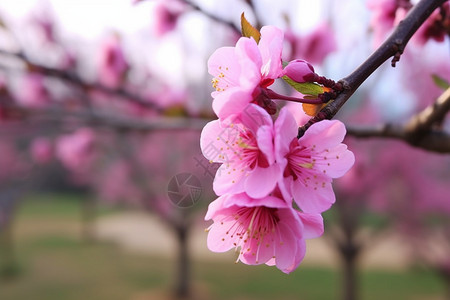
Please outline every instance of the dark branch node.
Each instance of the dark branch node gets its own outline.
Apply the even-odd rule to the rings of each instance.
[[[391,66],[394,67],[396,67],[396,63],[400,60],[400,58],[404,51],[405,45],[401,40],[396,40],[393,45],[392,48],[394,49],[395,53],[391,62]]]

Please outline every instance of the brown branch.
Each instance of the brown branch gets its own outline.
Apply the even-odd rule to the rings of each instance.
[[[436,127],[441,124],[446,115],[450,110],[450,88],[448,88],[435,102],[413,117],[404,126],[398,125],[387,124],[375,127],[364,128],[350,127],[347,128],[347,133],[355,137],[362,138],[370,138],[374,137],[398,139],[402,140],[415,147],[421,148],[430,151],[442,153],[450,153],[450,133],[445,132]]]
[[[129,118],[107,113],[97,110],[87,110],[69,111],[57,108],[39,109],[33,109],[14,106],[7,109],[14,110],[15,116],[20,116],[20,120],[26,120],[26,123],[20,122],[24,125],[29,126],[31,122],[44,123],[55,123],[59,125],[67,123],[73,124],[74,121],[79,121],[83,125],[111,128],[120,131],[146,131],[144,132],[159,130],[193,130],[200,131],[206,124],[209,120],[208,119],[176,117],[171,118],[165,117],[160,117],[149,120],[138,119],[129,117]],[[18,124],[16,121],[14,124]]]
[[[314,117],[298,130],[298,137],[301,137],[310,126],[315,123],[325,119],[332,119],[335,115],[359,87],[365,80],[387,60],[392,57],[392,66],[394,66],[399,59],[411,37],[431,14],[437,8],[448,0],[422,0],[410,10],[408,14],[405,18],[383,44],[364,62],[352,73],[338,82],[343,85],[343,90],[336,98],[336,99],[326,106]]]
[[[450,153],[450,134],[440,131],[431,131],[429,132],[419,140],[411,140],[404,127],[390,124],[382,125],[383,126],[365,128],[348,126],[347,129],[347,134],[359,138],[388,138],[402,140],[415,147],[434,152],[443,153]]]
[[[406,131],[413,132],[423,135],[432,128],[433,125],[440,125],[444,119],[446,114],[450,111],[450,88],[448,88],[435,102],[434,104],[429,106],[420,113],[413,117],[406,126]]]
[[[9,52],[0,48],[0,54],[8,57],[17,59],[26,65],[28,70],[50,77],[57,78],[71,83],[79,87],[84,90],[97,90],[111,95],[118,96],[141,106],[161,113],[164,109],[158,106],[156,103],[141,97],[122,88],[115,89],[96,83],[87,83],[79,76],[76,73],[65,70],[44,66],[33,62],[29,59],[21,52]],[[9,69],[9,66],[2,64],[1,63],[0,68],[5,69]]]

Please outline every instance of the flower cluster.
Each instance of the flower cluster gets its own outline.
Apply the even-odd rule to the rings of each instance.
[[[206,220],[214,220],[208,231],[208,248],[216,252],[224,252],[234,248],[239,252],[238,260],[248,264],[260,264],[275,265],[286,274],[298,267],[306,252],[305,240],[323,235],[323,222],[321,213],[329,208],[335,200],[331,184],[333,178],[341,177],[354,163],[354,156],[342,142],[346,132],[343,124],[338,121],[325,120],[312,125],[301,138],[297,138],[297,123],[288,108],[282,108],[275,120],[271,116],[277,108],[271,99],[290,99],[274,92],[268,88],[277,79],[286,76],[297,82],[313,81],[319,79],[311,65],[302,60],[296,60],[283,69],[281,58],[283,31],[271,26],[264,26],[258,44],[253,37],[241,37],[235,47],[220,48],[213,53],[208,63],[209,73],[213,75],[213,108],[219,119],[208,123],[203,129],[200,142],[203,155],[212,163],[222,163],[217,171],[213,185],[214,191],[220,197],[209,205]]]

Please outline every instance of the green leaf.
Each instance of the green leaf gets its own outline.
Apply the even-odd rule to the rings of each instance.
[[[307,82],[303,83],[299,83],[294,81],[288,77],[283,75],[282,79],[290,85],[296,90],[304,95],[307,95],[316,96],[320,94],[324,93],[324,88],[320,85],[313,83],[309,83]]]
[[[245,37],[253,37],[257,44],[258,42],[259,44],[260,37],[261,35],[259,31],[248,22],[244,15],[244,13],[242,13],[241,16],[241,27],[242,35]]]
[[[436,74],[432,74],[432,78],[435,84],[435,85],[444,90],[448,89],[450,87],[450,83],[448,81],[441,77]]]

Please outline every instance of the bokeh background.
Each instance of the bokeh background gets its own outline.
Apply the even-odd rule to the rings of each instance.
[[[284,61],[300,58],[310,61],[319,74],[337,80],[349,74],[375,50],[403,15],[401,10],[389,11],[389,1],[331,0],[312,1],[228,0],[206,1],[164,0],[102,0],[32,1],[2,0],[0,4],[0,299],[240,299],[450,299],[450,156],[416,149],[400,141],[347,137],[345,142],[356,155],[356,164],[346,176],[333,182],[338,201],[325,215],[325,233],[323,237],[308,241],[306,258],[297,270],[287,275],[272,267],[235,264],[236,253],[212,253],[205,247],[208,223],[203,220],[208,204],[215,199],[212,183],[217,166],[203,158],[198,144],[202,127],[215,117],[211,108],[211,77],[207,71],[207,59],[218,47],[233,46],[239,37],[241,12],[254,26],[275,25],[285,30]],[[449,37],[443,41],[425,40],[418,34],[411,41],[396,68],[384,65],[366,81],[336,117],[349,126],[368,126],[386,123],[401,124],[437,99],[450,79]],[[275,89],[285,94],[293,93],[288,87],[279,83]],[[301,106],[288,104],[302,119]],[[450,131],[450,121],[442,120],[441,129]]]

